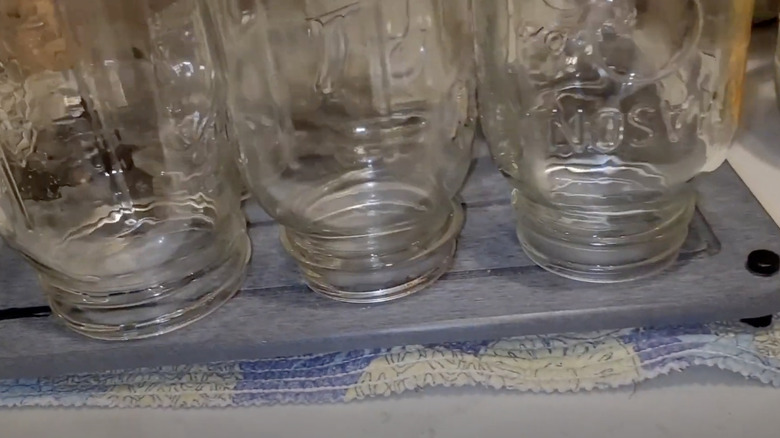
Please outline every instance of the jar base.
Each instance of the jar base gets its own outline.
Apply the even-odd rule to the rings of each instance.
[[[684,193],[667,202],[665,208],[657,210],[661,215],[650,221],[646,220],[649,215],[632,212],[623,215],[613,210],[599,220],[616,219],[623,225],[628,224],[632,232],[605,238],[594,233],[571,227],[572,219],[564,212],[532,218],[527,215],[526,205],[518,207],[520,218],[517,229],[517,234],[525,252],[534,263],[551,273],[577,281],[592,283],[618,283],[634,281],[661,273],[675,263],[688,235],[689,226],[695,212],[695,196],[691,193]],[[582,212],[578,212],[577,217],[582,217]],[[598,217],[595,213],[590,219]]]
[[[99,340],[113,341],[145,339],[168,333],[191,324],[211,314],[232,298],[240,290],[251,254],[251,244],[248,236],[243,236],[234,245],[227,258],[186,278],[137,290],[118,293],[108,293],[98,296],[94,294],[85,294],[62,287],[60,281],[56,287],[46,277],[45,273],[39,274],[53,313],[63,321],[68,328],[82,335]],[[154,291],[153,298],[149,299],[150,291]],[[144,297],[137,301],[133,297]]]
[[[451,212],[440,231],[424,244],[417,242],[410,242],[406,250],[391,254],[374,254],[366,252],[354,254],[348,258],[330,258],[327,266],[320,262],[315,262],[304,242],[307,238],[286,228],[282,229],[281,237],[284,247],[297,261],[305,281],[311,290],[326,297],[337,301],[356,304],[374,304],[392,301],[412,295],[430,286],[449,270],[453,262],[457,247],[457,240],[463,226],[465,218],[463,208],[459,203],[453,202]],[[320,252],[327,253],[327,248],[320,248]],[[343,238],[339,245],[344,246]]]

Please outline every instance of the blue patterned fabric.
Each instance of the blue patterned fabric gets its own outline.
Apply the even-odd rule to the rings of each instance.
[[[381,350],[363,350],[340,353],[205,365],[122,371],[54,378],[0,381],[0,407],[71,407],[154,408],[240,407],[286,404],[341,403],[375,397],[388,396],[440,386],[449,387],[478,386],[506,390],[544,392],[569,392],[612,388],[635,383],[694,366],[711,366],[738,373],[766,384],[780,386],[780,324],[766,329],[752,329],[744,324],[721,324],[622,330],[605,332],[512,338],[478,343],[456,343],[428,346],[410,346]]]

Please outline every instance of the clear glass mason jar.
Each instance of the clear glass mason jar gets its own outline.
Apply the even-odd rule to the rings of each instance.
[[[225,82],[218,71],[215,30],[201,0],[66,0],[3,0],[0,4],[0,156],[0,232],[9,243],[24,254],[37,271],[52,308],[69,327],[85,335],[102,339],[133,339],[165,333],[203,317],[230,298],[238,290],[249,255],[248,237],[240,207],[240,186],[235,163],[236,152],[226,140]]]
[[[310,288],[336,300],[359,303],[389,301],[423,289],[449,268],[465,215],[455,198],[470,168],[475,124],[473,49],[470,1],[462,0],[225,0],[217,2],[226,44],[230,88],[229,99],[244,166],[252,191],[266,210],[283,225],[282,240],[288,252],[296,259]]]
[[[620,282],[639,278],[661,271],[676,259],[695,209],[695,194],[689,182],[700,172],[714,170],[722,164],[737,128],[753,7],[753,0],[482,0],[475,2],[480,106],[484,129],[497,164],[514,186],[513,199],[518,215],[518,234],[528,255],[541,266],[563,276],[590,282]]]

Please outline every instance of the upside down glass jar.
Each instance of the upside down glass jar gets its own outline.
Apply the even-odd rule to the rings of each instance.
[[[480,108],[484,128],[495,160],[514,188],[512,196],[518,217],[518,235],[527,254],[542,267],[566,277],[591,282],[620,282],[648,276],[666,268],[677,258],[695,210],[695,193],[689,181],[701,172],[714,170],[723,163],[738,123],[753,4],[752,0],[482,0],[475,2]]]
[[[474,79],[470,1],[464,0],[225,0],[215,2],[223,29],[230,87],[229,100],[248,184],[263,207],[282,224],[282,243],[299,265],[307,284],[315,291],[340,301],[359,303],[382,302],[406,296],[427,287],[449,269],[464,220],[463,210],[456,198],[470,167],[475,124]]]
[[[248,238],[240,206],[241,181],[236,177],[235,152],[226,140],[226,113],[223,81],[217,71],[214,30],[201,0],[66,0],[3,0],[0,4],[0,195],[0,233],[34,265],[52,308],[70,328],[90,337],[113,340],[141,338],[168,332],[203,317],[229,299],[238,290],[249,256]]]

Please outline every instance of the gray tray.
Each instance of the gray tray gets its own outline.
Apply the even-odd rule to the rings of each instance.
[[[491,339],[508,336],[736,319],[759,316],[780,311],[780,285],[777,279],[756,277],[746,270],[746,258],[754,249],[780,250],[780,231],[729,166],[697,180],[701,200],[687,245],[677,265],[661,276],[631,284],[599,285],[579,283],[551,275],[533,265],[521,250],[515,236],[513,214],[508,198],[510,190],[487,157],[480,157],[463,195],[468,217],[453,270],[429,290],[398,302],[371,306],[359,306],[333,302],[306,291],[293,264],[280,247],[276,225],[256,207],[249,206],[254,253],[244,291],[209,318],[183,330],[151,340],[123,343],[92,341],[68,332],[53,317],[0,320],[0,378],[51,375],[191,363],[201,363],[412,344]],[[34,276],[27,265],[5,247],[0,250],[0,308],[26,308],[44,305]]]

